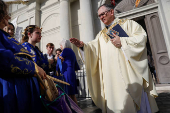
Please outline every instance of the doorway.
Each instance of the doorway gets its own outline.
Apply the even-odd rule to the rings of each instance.
[[[155,66],[155,61],[154,57],[152,53],[153,53],[151,48],[149,39],[146,26],[145,23],[145,19],[144,21],[145,17],[144,15],[143,17],[141,17],[133,19],[135,21],[142,26],[145,31],[146,31],[147,35],[147,44],[146,42],[147,52],[148,66],[152,75],[152,77],[154,81],[155,84],[157,84],[159,80],[156,73],[157,72]]]
[[[156,12],[157,13],[152,13],[147,15],[141,16],[137,18],[133,19],[134,20],[140,24],[145,30],[147,33],[148,39],[147,43],[148,55],[149,53],[153,60],[152,66],[153,64],[155,68],[154,70],[155,72],[153,73],[157,75],[155,76],[157,83],[165,84],[170,83],[170,70],[169,72],[170,66],[170,62],[164,37],[162,30],[162,28],[160,22],[158,13]]]

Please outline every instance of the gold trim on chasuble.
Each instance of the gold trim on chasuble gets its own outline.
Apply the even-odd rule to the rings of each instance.
[[[109,27],[109,29],[106,28],[106,27],[101,31],[101,35],[102,34],[104,39],[106,43],[111,39],[107,34],[107,31],[111,29],[116,25],[119,24],[120,25],[124,24],[127,20],[128,19],[121,19],[117,22],[116,22]]]

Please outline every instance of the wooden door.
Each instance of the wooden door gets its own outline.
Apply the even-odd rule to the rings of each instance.
[[[170,83],[170,66],[169,57],[168,55],[166,46],[163,34],[162,29],[159,18],[158,13],[153,13],[149,15],[146,15],[145,17],[145,21],[146,27],[148,34],[148,36],[151,48],[153,57],[156,70],[156,72],[159,84],[160,83]]]

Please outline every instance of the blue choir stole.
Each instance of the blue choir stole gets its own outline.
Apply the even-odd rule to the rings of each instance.
[[[116,25],[112,28],[107,31],[107,35],[112,39],[114,38],[113,33],[118,36],[121,37],[129,37],[119,24]]]

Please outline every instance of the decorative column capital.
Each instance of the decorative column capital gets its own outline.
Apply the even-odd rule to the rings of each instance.
[[[69,0],[60,0],[60,2],[65,1],[69,2]]]

